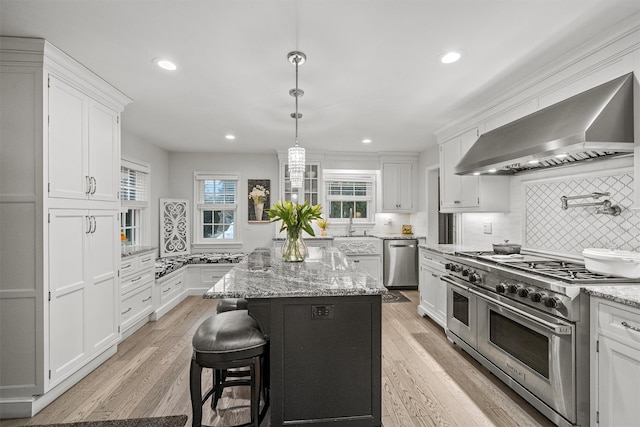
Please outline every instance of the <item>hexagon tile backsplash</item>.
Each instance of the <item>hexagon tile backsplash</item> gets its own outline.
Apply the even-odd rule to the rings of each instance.
[[[528,248],[575,254],[580,254],[585,247],[606,247],[611,244],[619,249],[640,251],[640,212],[629,210],[633,203],[632,199],[633,189],[633,174],[619,174],[607,176],[597,176],[559,181],[524,183],[525,213],[525,243]],[[608,199],[615,205],[619,205],[622,210],[619,216],[614,216],[596,213],[597,207],[573,207],[563,211],[561,201],[561,196],[574,196],[591,194],[595,192],[609,192],[611,195],[595,199],[591,198],[570,200],[569,204],[598,202]]]

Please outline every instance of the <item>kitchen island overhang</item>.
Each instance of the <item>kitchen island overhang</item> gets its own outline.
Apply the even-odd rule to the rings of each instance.
[[[320,259],[296,263],[283,262],[277,249],[265,249],[255,250],[207,291],[203,298],[241,297],[248,299],[248,311],[259,323],[264,334],[269,339],[270,415],[271,425],[291,426],[304,424],[342,426],[381,426],[381,309],[382,295],[388,292],[381,283],[364,272],[350,268],[342,253],[333,248],[327,248]]]

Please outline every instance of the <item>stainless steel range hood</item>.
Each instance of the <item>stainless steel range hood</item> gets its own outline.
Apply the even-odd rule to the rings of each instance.
[[[461,175],[480,173],[512,174],[525,170],[536,169],[571,164],[575,162],[632,153],[634,145],[633,75],[630,73],[524,117],[480,136],[454,169],[455,173]]]

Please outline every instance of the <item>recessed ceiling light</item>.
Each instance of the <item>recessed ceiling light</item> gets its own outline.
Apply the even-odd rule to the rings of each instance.
[[[494,173],[498,170],[494,169],[491,169],[487,171],[490,173]]]
[[[448,64],[453,63],[457,61],[461,58],[461,53],[457,51],[450,51],[445,53],[440,56],[440,61],[445,64]]]
[[[538,159],[534,159],[527,162],[530,164],[535,164],[539,163],[539,160]]]
[[[568,157],[568,153],[562,153],[555,155],[556,158],[560,158],[559,159]]]
[[[153,62],[161,68],[166,70],[173,71],[177,69],[177,67],[174,63],[169,60],[161,58],[156,58],[152,60],[154,61]]]
[[[225,139],[230,140],[235,140],[235,136],[231,134],[227,134],[226,136],[225,134]]]
[[[371,140],[372,139],[366,138],[362,140],[362,143],[367,144],[369,144],[373,141]]]
[[[480,172],[474,172],[473,175],[476,176],[480,175]]]

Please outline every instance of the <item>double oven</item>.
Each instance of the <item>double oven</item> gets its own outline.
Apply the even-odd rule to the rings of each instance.
[[[579,262],[561,260],[538,255],[498,256],[490,252],[447,254],[446,275],[441,278],[447,283],[447,337],[461,347],[557,425],[564,426],[589,426],[589,308],[588,295],[580,292],[580,286],[626,281],[622,279],[592,274]]]

